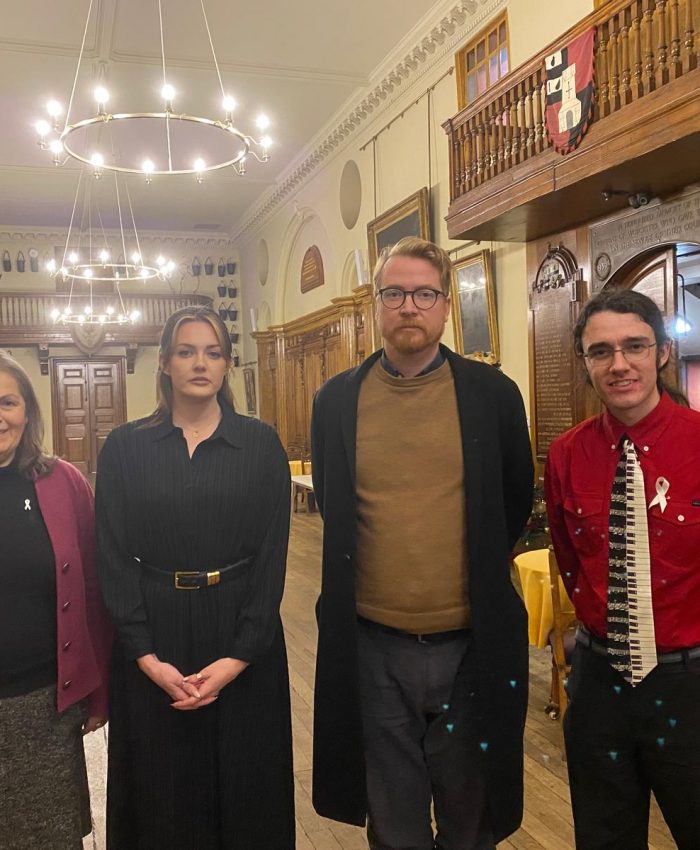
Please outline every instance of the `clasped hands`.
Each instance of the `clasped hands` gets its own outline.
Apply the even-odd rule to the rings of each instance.
[[[248,666],[247,662],[232,658],[222,658],[201,669],[198,673],[185,676],[174,666],[166,662],[161,662],[154,653],[137,659],[140,670],[173,699],[171,707],[180,710],[196,710],[212,703],[217,699],[222,688],[229,684]]]

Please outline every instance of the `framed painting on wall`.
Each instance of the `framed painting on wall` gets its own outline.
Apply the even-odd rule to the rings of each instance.
[[[367,227],[368,239],[368,251],[370,272],[371,276],[378,258],[382,250],[395,244],[405,236],[415,236],[430,240],[430,225],[428,205],[428,189],[424,187],[417,192],[368,223]]]
[[[456,351],[466,357],[495,365],[500,363],[500,357],[495,292],[490,266],[490,252],[486,249],[475,254],[455,262],[453,268],[452,295],[452,311]]]
[[[253,415],[256,413],[257,408],[256,399],[255,376],[254,368],[247,367],[243,369],[244,386],[245,392],[247,413]]]

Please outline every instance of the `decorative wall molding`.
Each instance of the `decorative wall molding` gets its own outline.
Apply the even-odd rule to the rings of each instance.
[[[403,42],[381,70],[371,76],[379,81],[371,84],[360,99],[352,99],[343,106],[296,160],[278,177],[277,183],[254,203],[231,234],[231,240],[235,242],[261,228],[277,207],[301,187],[331,155],[337,155],[355,139],[358,130],[388,111],[438,65],[454,54],[459,46],[507,1],[500,0],[461,0],[455,4],[425,33],[412,45]]]
[[[140,231],[139,240],[141,244],[162,246],[173,245],[181,248],[208,249],[222,249],[230,252],[233,246],[229,238],[220,234],[207,236],[200,233],[180,232]],[[67,229],[63,230],[52,228],[38,228],[26,229],[14,228],[10,225],[5,225],[4,229],[0,229],[0,243],[32,243],[37,242],[49,244],[53,247],[64,243],[67,235]],[[105,233],[108,238],[119,238],[120,232],[115,229],[105,229]]]

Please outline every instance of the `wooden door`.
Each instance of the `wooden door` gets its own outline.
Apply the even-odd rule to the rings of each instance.
[[[108,433],[117,425],[126,420],[126,413],[123,358],[97,361],[53,359],[52,364],[52,395],[54,450],[57,455],[73,464],[86,476],[95,472],[99,452]]]

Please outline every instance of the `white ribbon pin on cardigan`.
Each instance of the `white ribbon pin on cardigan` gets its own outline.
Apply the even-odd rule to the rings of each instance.
[[[24,502],[24,510],[26,511],[30,511],[31,509],[30,499],[25,499]]]
[[[667,500],[666,495],[670,487],[670,483],[663,477],[658,477],[655,483],[656,495],[649,504],[649,509],[658,504],[662,514],[665,510],[667,505]]]

